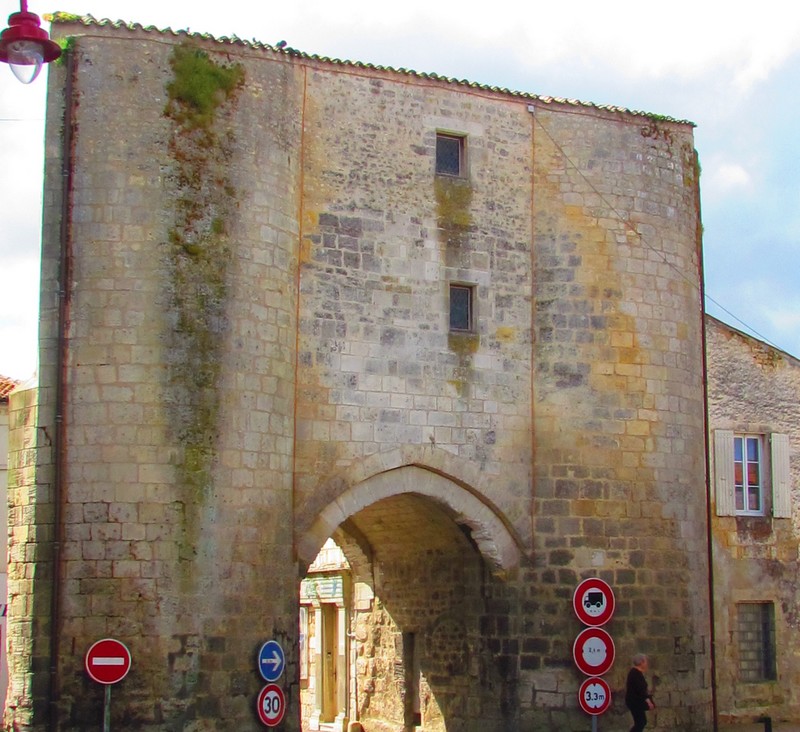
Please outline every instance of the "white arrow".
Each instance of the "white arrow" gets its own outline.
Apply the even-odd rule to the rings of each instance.
[[[262,658],[262,664],[268,664],[272,666],[273,673],[280,667],[283,661],[281,657],[276,650],[273,650],[272,658]]]

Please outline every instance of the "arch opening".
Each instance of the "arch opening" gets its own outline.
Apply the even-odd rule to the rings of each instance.
[[[361,491],[351,491],[346,500],[351,512],[333,527],[309,565],[301,586],[301,701],[303,730],[412,730],[421,726],[428,732],[464,729],[482,719],[481,730],[505,730],[514,714],[513,679],[507,675],[509,647],[503,646],[519,604],[515,589],[498,574],[499,558],[509,556],[497,550],[496,538],[487,535],[493,524],[458,509],[475,508],[464,495],[469,493],[456,485],[448,499],[430,492],[449,480],[422,469],[390,471],[363,483]],[[426,487],[418,478],[435,475]]]
[[[493,571],[501,573],[519,566],[521,559],[520,541],[498,511],[471,491],[445,476],[417,465],[409,465],[376,474],[345,490],[322,510],[310,528],[297,542],[298,559],[304,569],[311,565],[320,549],[335,530],[352,516],[383,499],[404,494],[413,494],[427,498],[447,512],[456,523],[467,528],[472,539]]]

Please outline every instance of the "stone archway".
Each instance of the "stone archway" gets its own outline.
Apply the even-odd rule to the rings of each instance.
[[[506,581],[522,559],[518,541],[499,513],[476,494],[450,477],[418,465],[406,465],[376,473],[349,487],[321,511],[299,542],[298,556],[304,575],[300,601],[307,606],[308,635],[314,637],[311,682],[301,687],[304,730],[345,730],[345,720],[368,720],[369,728],[381,732],[422,725],[433,732],[466,729],[467,719],[480,718],[488,731],[509,728],[497,691],[509,685],[497,655],[508,654],[502,640],[515,621],[516,587]],[[338,568],[320,560],[323,543],[329,552],[332,538],[347,560]],[[336,719],[324,714],[325,690],[331,681],[337,685],[338,703]],[[325,617],[335,604],[339,633],[328,631],[333,621]],[[307,591],[309,583],[322,589],[314,597]],[[324,587],[337,588],[337,594],[324,595]],[[338,669],[339,675],[324,674],[328,667]]]
[[[299,561],[304,570],[312,563],[321,547],[337,528],[358,512],[381,500],[408,493],[426,497],[443,507],[457,524],[468,529],[472,539],[494,571],[503,572],[519,565],[522,554],[519,539],[498,511],[461,484],[431,469],[417,465],[406,465],[376,473],[347,488],[321,511],[308,530],[299,537],[296,546]]]

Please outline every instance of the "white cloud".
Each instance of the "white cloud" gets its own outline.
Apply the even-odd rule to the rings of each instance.
[[[674,77],[697,79],[718,72],[741,94],[763,80],[800,49],[800,8],[771,0],[760,3],[757,12],[751,6],[732,2],[723,8],[720,3],[691,0],[674,0],[668,5],[630,0],[600,3],[595,0],[579,0],[568,3],[527,3],[496,0],[485,15],[476,22],[475,14],[458,12],[455,2],[436,3],[435,20],[444,38],[457,38],[458,42],[475,47],[479,53],[513,55],[522,66],[533,69],[557,63],[593,69],[610,68],[621,77],[659,79]]]
[[[747,324],[747,328],[753,330],[756,337],[765,340],[796,357],[800,357],[800,297],[791,282],[782,282],[776,277],[751,277],[740,286],[736,303],[737,312]]]
[[[266,2],[248,9],[246,14],[222,14],[217,7],[181,0],[165,3],[154,0],[108,0],[98,6],[86,0],[86,5],[73,1],[71,11],[99,16],[223,35],[233,34],[272,43],[282,39],[308,53],[334,54],[355,60],[374,61],[359,54],[359,47],[398,47],[408,56],[413,51],[415,36],[426,46],[435,37],[436,49],[422,48],[418,51],[427,57],[436,52],[445,58],[454,50],[472,50],[488,64],[500,57],[513,60],[517,65],[532,71],[556,64],[586,69],[610,69],[624,78],[698,78],[719,70],[725,71],[728,82],[742,92],[763,79],[800,48],[800,8],[777,0],[762,0],[757,9],[734,1],[727,3],[674,0],[669,4],[624,0],[602,3],[592,0],[574,0],[568,3],[532,3],[519,0],[499,0],[478,5],[455,0],[407,0],[401,3],[377,4],[372,0],[305,0],[293,3]],[[413,65],[414,60],[408,57],[401,65]]]
[[[4,262],[2,287],[0,287],[0,374],[22,380],[26,379],[34,373],[37,363],[37,347],[38,285],[39,263],[37,258]]]
[[[0,166],[4,172],[0,179],[0,220],[3,224],[0,244],[0,374],[17,379],[26,379],[34,373],[37,360],[37,328],[42,185],[44,100],[46,87],[44,74],[32,86],[24,86],[18,82],[4,64],[0,64]]]
[[[767,302],[763,303],[761,309],[766,320],[769,324],[772,335],[770,339],[777,347],[800,359],[800,299],[794,297],[794,301],[778,300],[773,295]]]
[[[730,192],[751,189],[753,183],[752,174],[740,163],[735,162],[713,161],[710,165],[703,168],[703,193],[710,198],[720,197]]]

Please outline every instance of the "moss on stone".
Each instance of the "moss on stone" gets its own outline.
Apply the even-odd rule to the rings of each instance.
[[[240,87],[244,80],[244,70],[241,65],[223,66],[215,63],[205,51],[189,44],[184,44],[175,48],[170,61],[174,76],[172,81],[168,83],[166,88],[168,99],[165,114],[181,124],[191,128],[197,127],[208,128],[213,123],[217,109]]]
[[[461,256],[468,256],[461,250],[466,250],[473,222],[471,209],[473,190],[469,180],[437,175],[434,182],[434,190],[437,209],[437,224],[441,242],[444,246],[444,259],[447,266],[460,266]],[[460,397],[468,396],[468,387],[473,375],[472,356],[478,349],[480,342],[479,336],[474,333],[449,333],[448,338],[448,347],[458,358],[458,365],[453,372],[453,376],[448,382],[456,391]]]
[[[473,222],[471,213],[472,187],[469,181],[458,178],[454,178],[443,176],[436,176],[434,185],[434,189],[437,208],[437,226],[443,237],[443,244],[454,247],[459,247],[464,244]]]
[[[472,361],[472,357],[478,350],[480,343],[480,336],[476,333],[449,333],[448,338],[448,349],[458,357],[458,366],[453,369],[452,377],[448,382],[461,398],[469,396],[469,385],[472,381],[474,372]]]
[[[176,125],[168,144],[173,163],[174,206],[172,226],[168,229],[166,246],[172,330],[167,334],[169,377],[167,398],[172,431],[181,448],[178,471],[184,491],[184,542],[179,555],[186,560],[194,556],[200,529],[199,515],[213,491],[213,474],[219,427],[219,382],[222,365],[222,347],[227,325],[228,271],[231,255],[227,232],[237,204],[237,193],[228,176],[235,140],[228,118],[236,94],[245,79],[242,66],[223,66],[201,49],[185,44],[175,47],[170,61],[173,77],[166,85],[168,100],[163,114]]]
[[[55,39],[55,41],[61,49],[61,53],[54,63],[60,66],[66,65],[66,61],[69,53],[73,50],[76,44],[76,39],[73,35]]]

